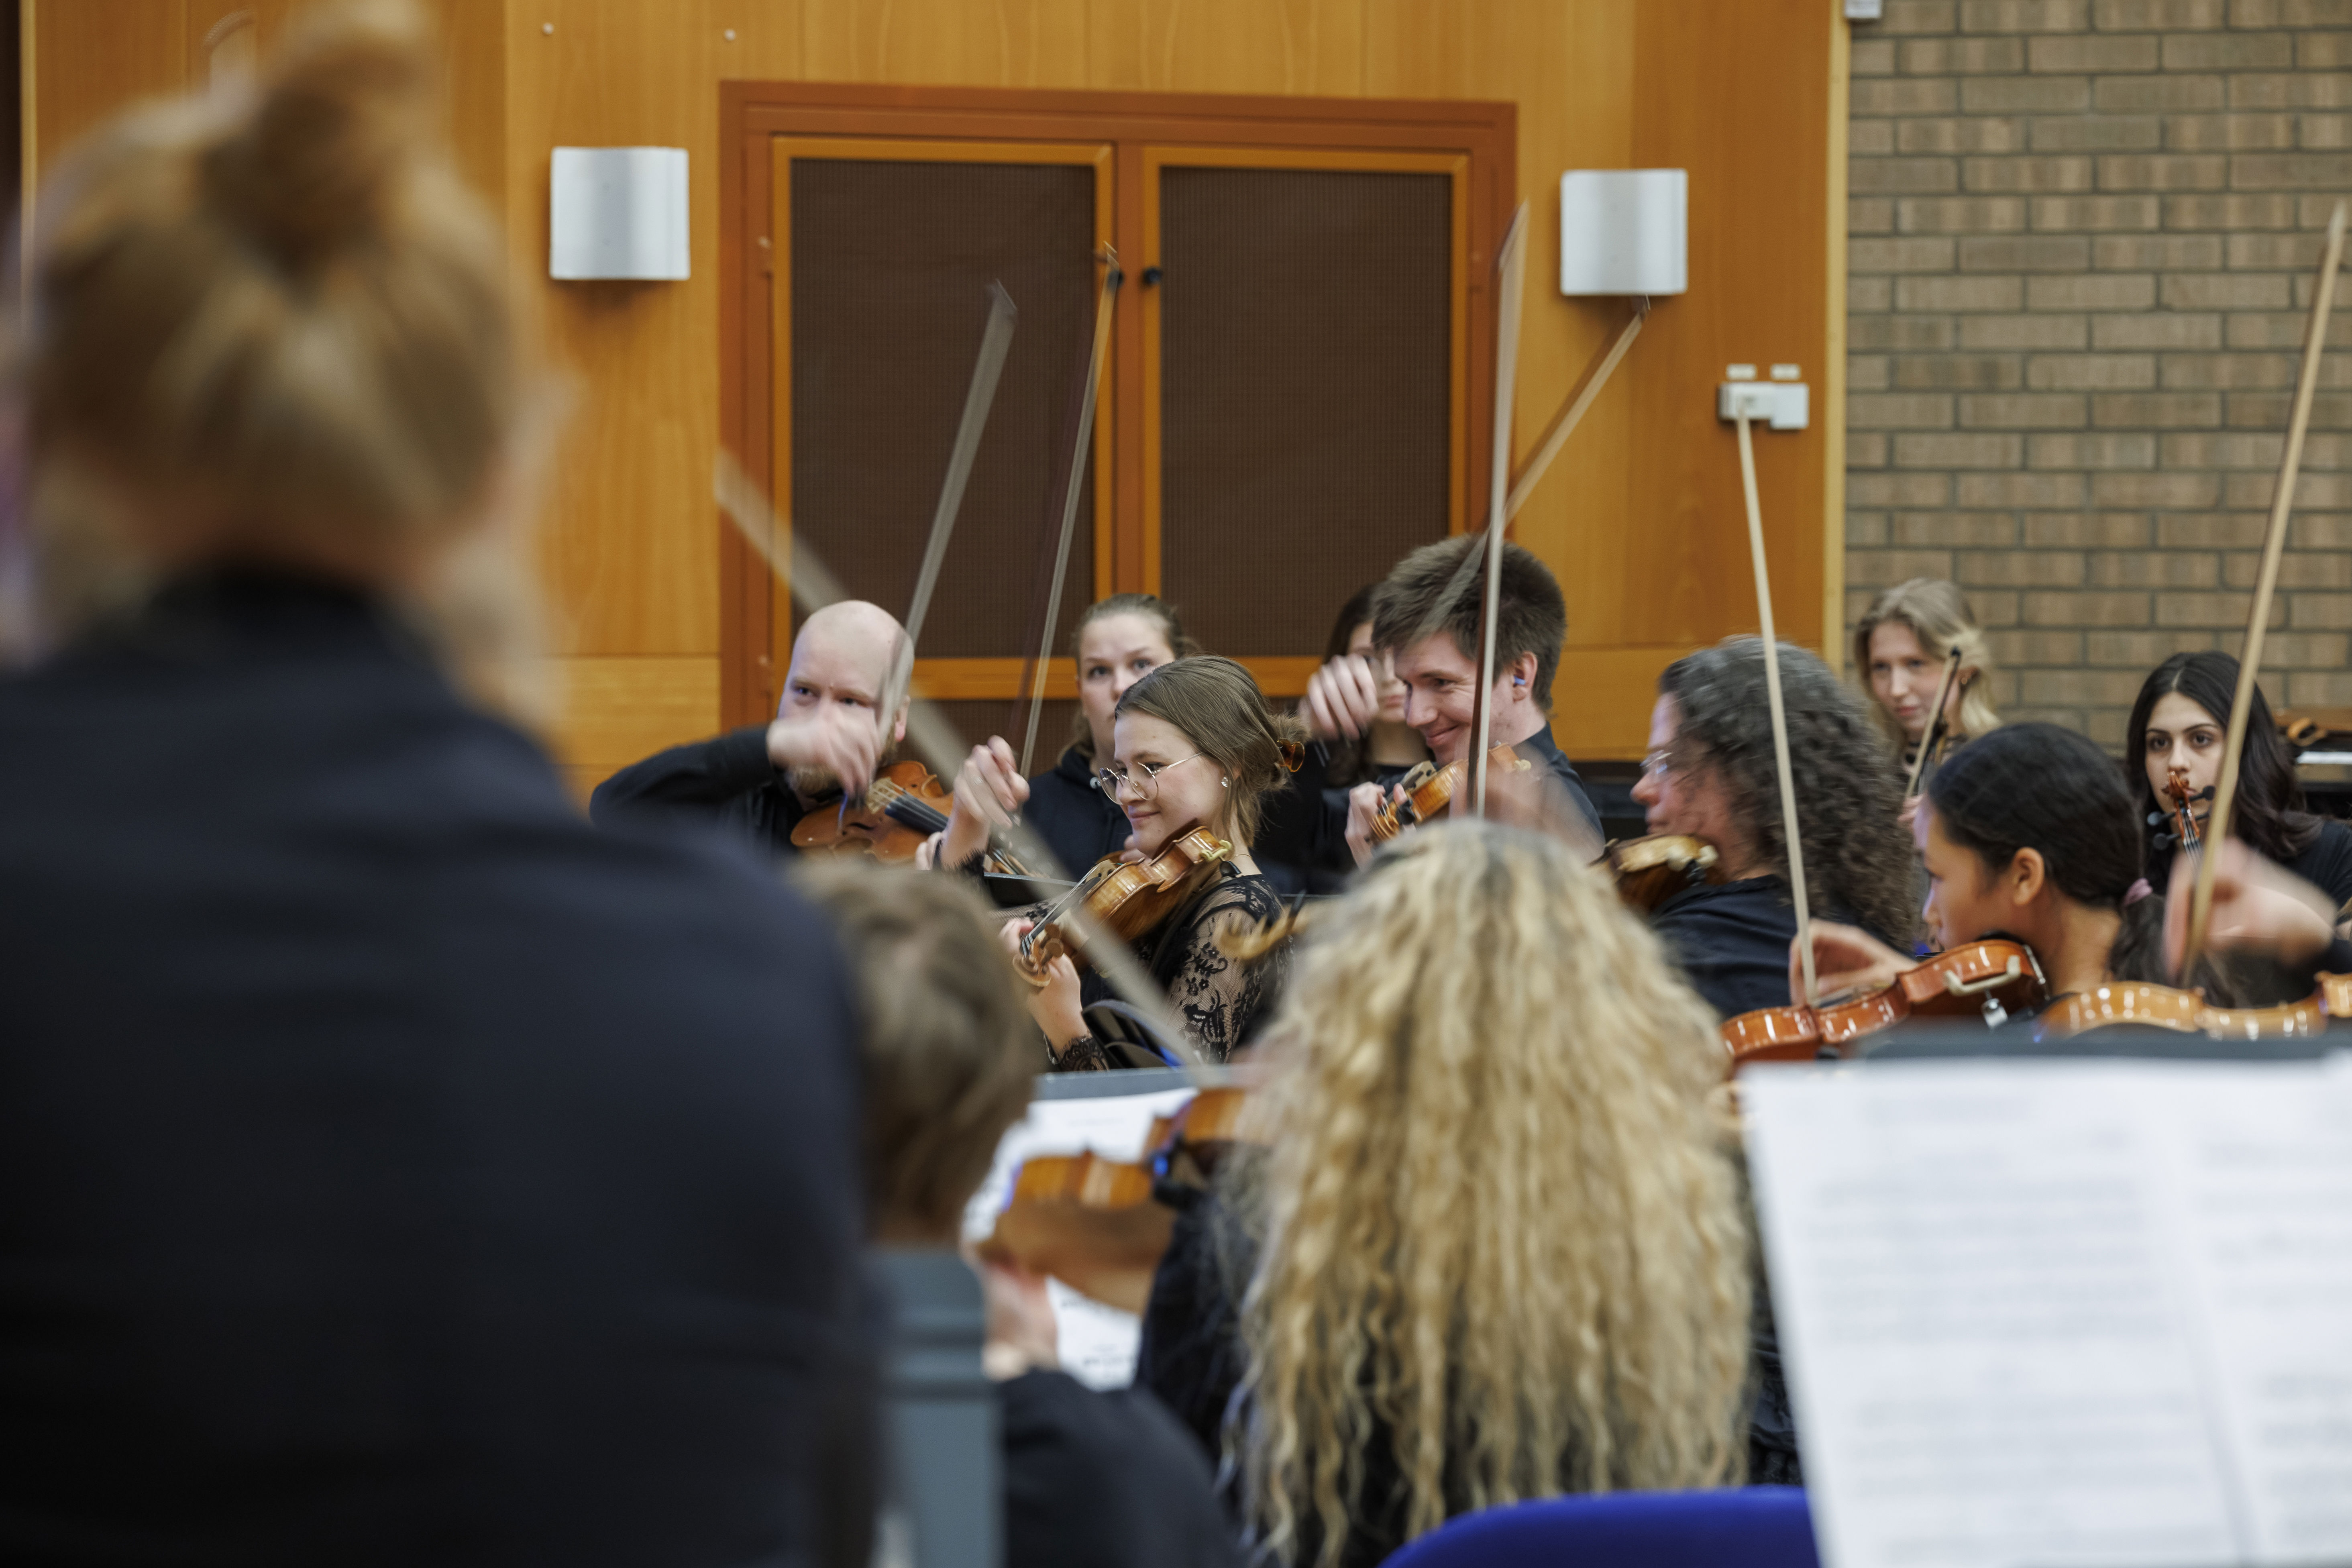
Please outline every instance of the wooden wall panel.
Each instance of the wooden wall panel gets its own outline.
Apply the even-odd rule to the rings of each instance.
[[[1324,96],[1363,95],[1364,0],[1101,0],[1089,10],[1089,79],[1081,85],[1097,89]]]
[[[706,730],[717,707],[719,670],[716,658],[600,658],[577,657],[556,660],[569,718],[554,740],[558,759],[567,766],[601,769],[605,773]]]
[[[1089,0],[964,0],[953,5],[906,5],[898,0],[823,0],[805,14],[804,76],[812,80],[1000,86],[1011,88],[1079,88],[1088,85]]]
[[[556,650],[572,655],[709,655],[717,652],[717,547],[709,497],[717,429],[715,86],[721,69],[793,72],[798,64],[796,17],[773,12],[746,20],[730,43],[705,3],[625,5],[592,0],[546,0],[508,10],[508,186],[516,195],[509,222],[518,272],[536,289],[551,353],[572,378],[573,405],[551,477],[541,535]],[[551,282],[546,279],[547,189],[551,147],[559,144],[684,146],[689,150],[692,279],[685,283]]]

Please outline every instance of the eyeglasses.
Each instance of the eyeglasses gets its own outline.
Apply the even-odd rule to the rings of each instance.
[[[1164,764],[1137,764],[1140,777],[1119,769],[1107,767],[1097,771],[1095,777],[1097,785],[1106,796],[1116,801],[1123,790],[1132,787],[1143,800],[1156,799],[1159,776],[1170,769],[1200,757],[1205,753],[1193,753],[1184,758]]]
[[[1668,751],[1660,750],[1650,752],[1643,760],[1641,769],[1643,777],[1664,777],[1672,772],[1672,756]]]

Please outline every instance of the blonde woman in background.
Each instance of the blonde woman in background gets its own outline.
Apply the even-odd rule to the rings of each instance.
[[[1303,950],[1266,1043],[1263,1163],[1228,1166],[1217,1193],[1182,1214],[1148,1308],[1139,1383],[1161,1395],[1213,1449],[1237,1449],[1248,1522],[1271,1561],[1324,1568],[1370,1563],[1454,1515],[1486,1506],[1570,1492],[1734,1485],[1745,1471],[1752,1265],[1730,1129],[1719,1110],[1720,1052],[1713,1013],[1675,976],[1658,943],[1561,842],[1488,823],[1442,824],[1382,854],[1349,896],[1329,907]]]
[[[1879,726],[1899,755],[1907,778],[1930,726],[1937,691],[1953,648],[1959,649],[1959,664],[1944,703],[1946,742],[1939,751],[1990,732],[2001,723],[1990,691],[1992,667],[1984,635],[1964,594],[1956,584],[1942,579],[1915,578],[1884,591],[1856,625],[1852,644],[1855,668],[1868,684]],[[1916,808],[1916,795],[1904,801],[1903,819],[1907,826]]]

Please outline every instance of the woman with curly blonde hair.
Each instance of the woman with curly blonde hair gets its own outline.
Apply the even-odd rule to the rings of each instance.
[[[1570,850],[1551,839],[1477,822],[1443,825],[1385,854],[1306,942],[1267,1043],[1274,1078],[1261,1091],[1270,1152],[1181,1218],[1147,1320],[1144,1382],[1203,1427],[1237,1447],[1246,1508],[1257,1542],[1276,1562],[1365,1565],[1464,1510],[1566,1492],[1731,1485],[1744,1471],[1751,1254],[1729,1131],[1712,1096],[1722,1076],[1714,1016],[1675,975],[1657,942]],[[1229,1310],[1234,1259],[1219,1236],[1255,1249],[1232,1352],[1201,1339]]]

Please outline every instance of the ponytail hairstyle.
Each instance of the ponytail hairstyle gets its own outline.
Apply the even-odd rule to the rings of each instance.
[[[1262,818],[1264,795],[1281,786],[1298,764],[1308,731],[1296,717],[1270,710],[1252,674],[1240,663],[1218,656],[1194,656],[1155,668],[1132,685],[1118,702],[1116,714],[1136,713],[1161,720],[1181,731],[1228,777],[1235,839],[1244,846],[1254,841]]]
[[[2308,811],[2291,752],[2278,730],[2258,684],[2252,691],[2230,832],[2274,862],[2287,863],[2308,848],[2322,831],[2322,819]],[[2131,710],[2125,736],[2136,807],[2143,822],[2150,812],[2170,816],[2171,801],[2158,798],[2146,778],[2145,738],[2152,710],[2160,697],[2177,692],[2195,703],[2225,731],[2230,720],[2240,674],[2239,660],[2224,652],[2204,651],[2172,655],[2148,675]],[[2151,879],[2168,872],[2172,851],[2151,852],[2147,870]]]
[[[1156,626],[1175,659],[1180,660],[1199,656],[1203,648],[1182,626],[1178,609],[1153,595],[1123,592],[1095,602],[1080,616],[1068,643],[1073,659],[1078,658],[1085,629],[1097,621],[1113,616],[1130,615],[1142,616]],[[1073,713],[1071,737],[1066,745],[1091,763],[1096,762],[1092,732],[1082,706]]]
[[[473,642],[519,641],[536,607],[523,552],[480,557],[486,529],[537,391],[509,302],[507,259],[496,226],[460,184],[438,128],[437,64],[423,18],[407,0],[351,0],[313,12],[252,90],[190,98],[131,112],[77,150],[52,183],[27,262],[29,310],[15,363],[26,405],[31,502],[50,615],[64,626],[132,603],[163,574],[233,559],[267,563],[396,595],[415,584],[410,605],[464,666]],[[498,648],[511,668],[530,649]]]
[[[1915,578],[1883,591],[1855,626],[1853,642],[1854,668],[1866,691],[1870,689],[1870,640],[1875,628],[1891,622],[1909,628],[1926,656],[1940,664],[1958,647],[1962,668],[1976,670],[1976,676],[1963,690],[1955,721],[1959,738],[1975,738],[1990,732],[2001,723],[1990,695],[1992,659],[1970,604],[1958,585],[1942,579]],[[1869,705],[1878,727],[1900,755],[1912,743],[1874,697]]]
[[[1957,750],[1937,768],[1927,787],[1937,822],[1950,841],[1973,852],[1995,875],[2006,870],[2021,849],[2032,848],[2041,855],[2051,884],[2074,902],[2122,913],[2124,921],[2107,965],[2116,978],[2170,984],[2160,952],[2164,900],[2154,893],[2126,902],[2142,875],[2144,829],[2122,773],[2114,760],[2085,737],[2052,723],[2009,724]]]

